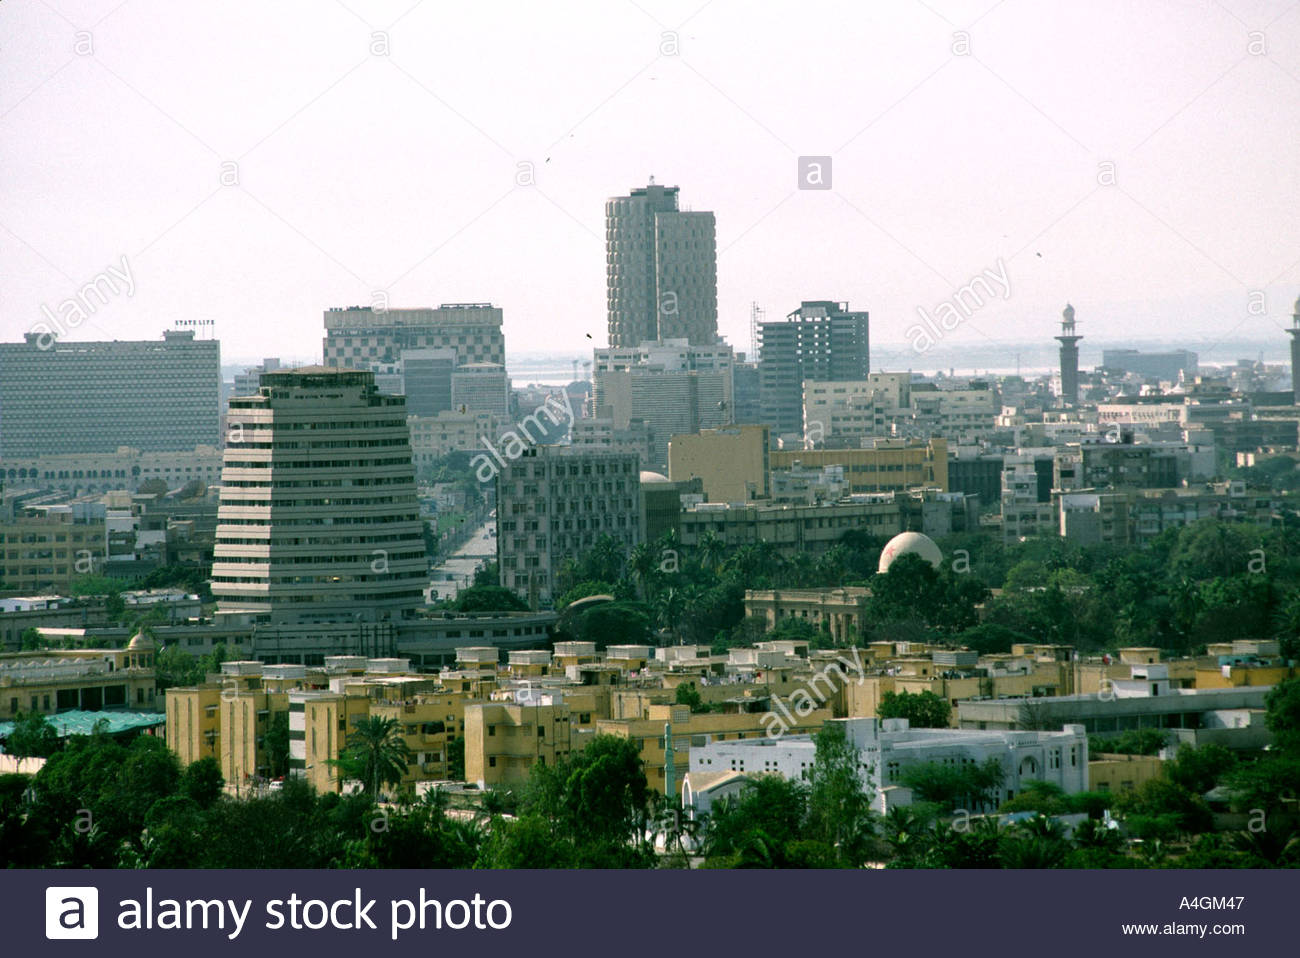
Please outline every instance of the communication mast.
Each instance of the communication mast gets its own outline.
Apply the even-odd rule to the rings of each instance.
[[[758,326],[765,321],[765,310],[754,300],[751,304],[750,323],[750,353],[747,359],[752,362],[757,361],[759,348],[758,343]]]

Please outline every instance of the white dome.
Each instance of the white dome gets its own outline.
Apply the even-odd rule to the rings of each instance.
[[[640,472],[640,483],[644,484],[655,483],[665,483],[670,482],[668,478],[660,473],[646,470]]]
[[[882,550],[878,566],[878,573],[886,573],[892,563],[898,556],[909,553],[918,555],[937,569],[943,561],[942,553],[934,541],[924,534],[916,532],[904,532],[892,538]]]
[[[156,643],[147,635],[142,631],[136,633],[125,648],[129,651],[156,651],[157,648]]]

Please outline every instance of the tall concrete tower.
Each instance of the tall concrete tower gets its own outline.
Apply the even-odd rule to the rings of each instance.
[[[428,562],[417,499],[404,397],[379,394],[371,371],[312,366],[262,374],[257,395],[231,398],[212,571],[212,591],[221,612],[251,613],[261,622],[287,624],[361,623],[409,618],[422,603]]]
[[[1075,309],[1068,303],[1063,311],[1062,334],[1055,337],[1060,344],[1060,364],[1062,388],[1062,404],[1072,406],[1078,403],[1078,359],[1079,353],[1077,344],[1083,337],[1075,333]],[[1293,343],[1293,356],[1297,348]]]
[[[678,204],[679,188],[654,184],[652,177],[648,186],[631,190],[628,196],[610,198],[606,204],[607,254],[607,302],[609,345],[615,348],[634,348],[647,341],[686,337],[694,345],[714,344],[717,336],[716,231],[714,213],[681,211]]]
[[[1293,383],[1293,393],[1295,405],[1300,405],[1300,297],[1298,297],[1293,307],[1292,326],[1288,331],[1291,337],[1291,368]]]

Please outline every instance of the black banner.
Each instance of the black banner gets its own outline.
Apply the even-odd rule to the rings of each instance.
[[[533,871],[0,871],[0,894],[6,954],[18,955],[53,946],[61,954],[91,940],[119,955],[133,949],[181,948],[187,958],[254,947],[254,955],[277,948],[309,949],[313,958],[356,954],[355,948],[407,955],[452,944],[478,955],[518,955],[520,947],[611,951],[625,956],[662,955],[687,947],[713,946],[797,955],[843,945],[866,952],[905,948],[926,955],[953,949],[1031,949],[1053,954],[1182,954],[1189,950],[1291,948],[1297,884],[1291,871],[782,871],[537,872]]]

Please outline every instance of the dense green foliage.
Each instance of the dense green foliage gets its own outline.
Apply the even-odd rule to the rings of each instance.
[[[926,690],[918,693],[885,691],[882,695],[877,711],[878,717],[883,719],[894,718],[907,718],[911,728],[946,728],[950,725],[951,707],[949,702],[932,692]]]
[[[462,613],[528,612],[528,605],[511,590],[497,585],[476,585],[460,590],[451,604],[451,610]]]
[[[1166,730],[1145,728],[1124,731],[1112,737],[1089,736],[1089,753],[1093,755],[1107,753],[1150,756],[1157,755],[1168,741],[1169,734]]]
[[[787,557],[771,543],[761,541],[729,549],[711,532],[687,549],[673,533],[627,551],[605,536],[586,554],[566,560],[556,578],[561,605],[590,594],[609,594],[646,614],[660,642],[708,645],[718,652],[767,637],[768,630],[744,617],[744,590],[867,586],[872,594],[862,603],[862,632],[839,639],[840,644],[912,640],[965,646],[984,654],[1007,652],[1017,643],[1069,644],[1084,654],[1146,644],[1174,654],[1195,654],[1209,643],[1246,638],[1279,638],[1285,655],[1300,656],[1300,524],[1290,520],[1271,527],[1210,519],[1167,530],[1144,547],[1081,546],[1053,536],[1008,543],[985,533],[964,533],[937,540],[945,559],[937,569],[910,553],[897,558],[886,575],[874,573],[885,539],[849,529],[832,548],[818,557],[803,551]],[[813,625],[782,622],[778,627],[820,649],[837,643]],[[568,623],[561,623],[560,637],[574,637]],[[641,635],[640,615],[632,632]]]
[[[13,756],[47,758],[57,751],[60,744],[57,730],[43,714],[38,712],[20,713],[16,718],[14,729],[5,742],[5,751]]]

